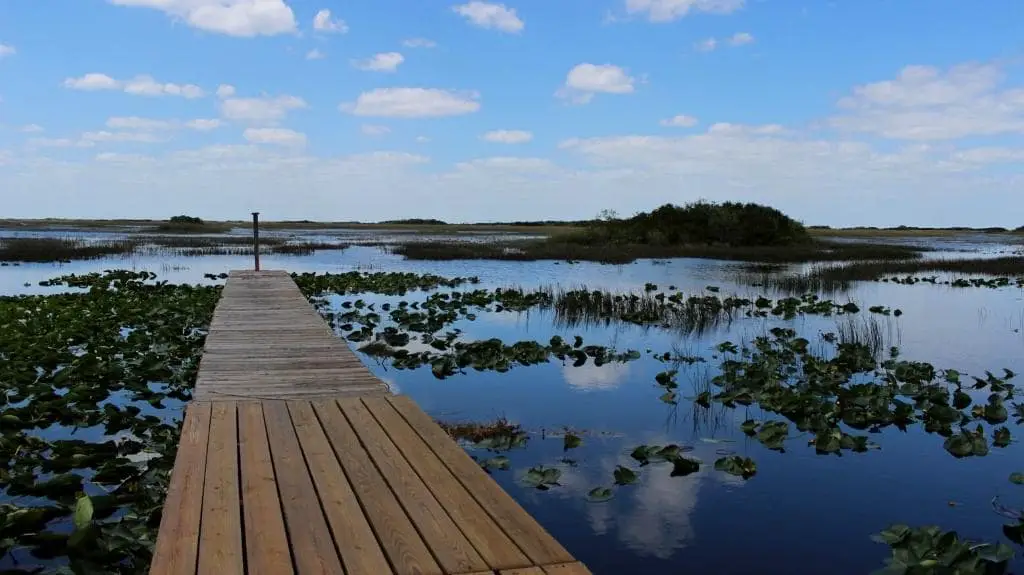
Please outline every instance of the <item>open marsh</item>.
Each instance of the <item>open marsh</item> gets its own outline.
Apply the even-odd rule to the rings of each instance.
[[[1020,414],[1008,374],[1024,372],[1024,291],[1016,284],[958,288],[941,282],[959,275],[936,269],[940,282],[894,283],[850,280],[839,290],[740,281],[738,263],[711,259],[640,260],[627,266],[557,261],[409,261],[379,245],[402,241],[391,231],[273,230],[264,242],[263,268],[317,274],[296,279],[354,350],[378,342],[390,352],[360,355],[372,371],[443,422],[504,488],[595,573],[868,573],[883,566],[892,550],[869,538],[894,524],[935,525],[970,539],[1006,544],[1017,553],[1009,567],[1022,570],[1021,548],[1003,526],[1016,523],[993,509],[993,497],[1006,507],[1024,508],[1024,488],[1009,479],[1024,468]],[[155,273],[159,282],[216,286],[223,271],[251,267],[251,255],[180,255],[174,249],[247,248],[246,240],[149,240],[157,249],[66,263],[24,263],[0,268],[0,324],[4,327],[5,449],[25,459],[7,458],[4,505],[50,509],[26,530],[12,507],[5,507],[7,547],[0,568],[52,567],[68,561],[106,571],[144,572],[154,493],[171,460],[167,455],[183,401],[217,288],[159,287],[150,279],[124,275],[125,289],[106,291],[96,284],[38,285],[56,276],[120,269]],[[70,546],[71,514],[79,485],[97,501],[95,553]],[[915,239],[934,249],[923,259],[984,256],[1015,248],[1011,243]],[[316,249],[305,255],[275,254],[272,247],[321,243],[347,244],[347,249]],[[40,473],[30,465],[47,459],[45,443],[57,444],[65,467]],[[786,277],[810,271],[801,264],[776,266],[769,276]],[[81,233],[82,242],[121,238],[124,234]],[[108,477],[96,477],[99,457],[109,457]],[[75,317],[101,304],[110,314]],[[80,477],[46,484],[56,473]],[[5,296],[65,294],[61,299]],[[463,241],[493,241],[495,236],[473,237]]]

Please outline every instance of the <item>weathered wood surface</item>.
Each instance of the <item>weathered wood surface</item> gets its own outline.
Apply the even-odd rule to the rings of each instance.
[[[505,492],[416,404],[404,396],[393,396],[326,325],[285,272],[231,272],[214,316],[199,369],[194,401],[187,409],[150,572],[155,575],[327,574],[372,575],[585,575],[590,573]]]
[[[386,385],[371,374],[343,340],[339,339],[301,293],[288,274],[282,271],[241,272],[232,271],[229,276],[214,314],[200,364],[194,397],[200,401],[255,399],[307,399],[386,394]]]
[[[585,575],[590,573],[486,474],[425,412],[403,395],[297,401],[194,402],[188,407],[181,442],[150,574],[194,574],[231,575],[247,573],[274,575],[300,574],[399,575]]]

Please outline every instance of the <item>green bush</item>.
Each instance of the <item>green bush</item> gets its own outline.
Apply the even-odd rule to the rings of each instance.
[[[570,240],[590,242],[676,246],[682,245],[774,246],[808,243],[813,241],[804,226],[776,209],[752,203],[727,202],[719,204],[700,201],[681,206],[667,204],[647,213],[641,213],[627,219],[613,219],[593,222],[583,233],[575,234]]]

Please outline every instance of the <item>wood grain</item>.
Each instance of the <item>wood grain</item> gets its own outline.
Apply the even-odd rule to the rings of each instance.
[[[521,507],[486,474],[435,422],[406,396],[395,396],[387,399],[415,430],[495,521],[536,565],[555,564],[573,562],[574,558]]]
[[[244,571],[240,501],[237,421],[235,403],[220,403],[211,406],[211,418],[205,475],[205,483],[202,510],[202,523],[199,545],[199,572],[223,575],[241,575]]]
[[[442,571],[392,492],[364,449],[354,431],[335,402],[314,402],[314,408],[321,422],[332,447],[348,478],[395,572],[400,575],[426,574],[441,575]]]
[[[264,418],[262,404],[250,402],[238,404],[240,465],[242,478],[242,494],[248,573],[255,575],[286,575],[294,573],[290,550],[279,498]]]
[[[529,566],[531,562],[459,482],[446,466],[437,458],[429,447],[384,397],[378,398],[364,398],[363,402],[430,491],[451,517],[457,526],[483,558],[491,569],[504,569]]]
[[[206,459],[208,444],[211,410],[209,404],[193,404],[187,408],[169,487],[163,510],[158,538],[150,568],[150,574],[157,575],[195,574],[197,566],[197,554],[200,530]]]

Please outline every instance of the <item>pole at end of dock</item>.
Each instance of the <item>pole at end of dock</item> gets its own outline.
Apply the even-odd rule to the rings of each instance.
[[[252,212],[253,222],[253,235],[254,257],[254,267],[255,271],[260,271],[260,261],[259,257],[260,253],[259,248],[259,212]]]

